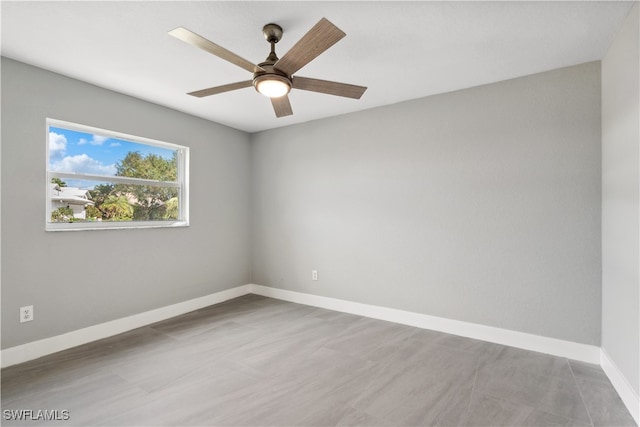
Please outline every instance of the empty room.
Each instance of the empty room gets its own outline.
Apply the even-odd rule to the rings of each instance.
[[[1,1],[1,425],[112,426],[638,426],[640,414],[640,4],[636,1],[415,1],[409,2]]]

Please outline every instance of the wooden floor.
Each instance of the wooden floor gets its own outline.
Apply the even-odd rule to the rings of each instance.
[[[627,426],[635,424],[602,370],[597,366],[513,348],[252,295],[246,296],[113,337],[2,370],[2,425],[132,425],[319,426],[348,425],[511,426]],[[33,410],[33,418],[44,410],[58,410],[61,418],[68,411],[69,421],[7,421],[7,410]]]

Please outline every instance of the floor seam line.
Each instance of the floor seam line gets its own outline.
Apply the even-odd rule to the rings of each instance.
[[[467,426],[469,420],[470,410],[476,383],[481,359],[479,358],[477,362],[475,371],[474,380],[472,384],[471,393],[470,392],[469,402],[467,406],[464,421],[464,425]]]
[[[576,387],[578,391],[579,395],[589,418],[591,426],[594,426],[594,423],[588,407],[585,402],[583,394],[578,383],[575,375],[571,366],[571,364],[568,359],[565,359],[570,371]]]

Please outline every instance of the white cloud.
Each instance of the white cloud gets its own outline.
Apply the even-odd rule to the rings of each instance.
[[[88,143],[95,146],[102,145],[110,138],[108,137],[97,135],[92,135],[92,139],[88,140],[84,138],[82,138],[78,141],[78,145],[84,145]]]
[[[67,156],[60,160],[55,162],[51,166],[52,171],[58,171],[93,174],[108,175],[114,175],[116,171],[115,164],[105,165],[98,161],[90,157],[86,154],[79,154],[81,155]]]
[[[109,147],[117,147],[121,146],[121,144],[117,142],[114,142],[110,144]]]
[[[90,143],[88,144],[95,145],[104,145],[102,144],[110,138],[108,137],[96,135],[93,135],[92,140],[88,142]]]
[[[49,132],[49,152],[51,157],[55,157],[62,156],[66,150],[67,140],[65,136],[54,132]]]

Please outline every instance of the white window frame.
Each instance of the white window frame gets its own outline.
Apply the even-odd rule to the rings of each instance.
[[[46,118],[46,208],[45,227],[46,231],[70,231],[93,230],[185,227],[189,225],[189,147],[113,131],[50,118]],[[69,179],[85,179],[100,182],[106,182],[118,184],[147,185],[152,186],[178,188],[179,210],[179,218],[175,220],[164,220],[160,221],[148,220],[116,221],[94,221],[65,223],[51,221],[52,206],[50,185],[52,178]],[[130,141],[136,143],[169,149],[177,151],[177,180],[173,182],[114,176],[50,171],[50,153],[49,130],[51,126]]]

